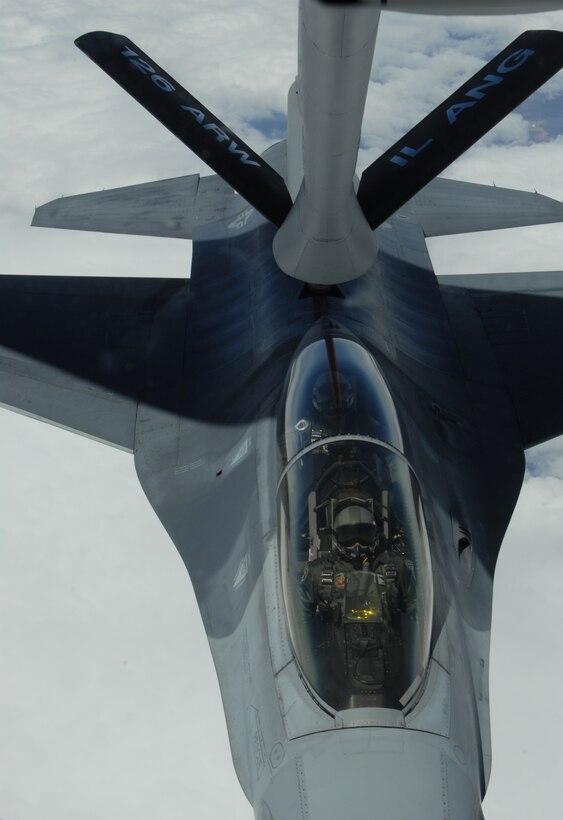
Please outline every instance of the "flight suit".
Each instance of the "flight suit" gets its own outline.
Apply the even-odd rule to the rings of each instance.
[[[333,553],[309,562],[304,569],[301,581],[301,594],[306,619],[311,621],[318,655],[323,657],[323,665],[332,667],[334,675],[341,678],[343,685],[353,693],[385,696],[396,691],[402,674],[403,658],[403,615],[416,622],[416,590],[412,562],[394,549],[384,549],[373,557],[362,556],[351,562],[344,556]]]
[[[302,599],[309,616],[319,614],[323,617],[329,617],[329,613],[338,617],[346,595],[346,580],[348,576],[362,570],[367,570],[375,574],[378,582],[386,596],[387,617],[392,619],[394,613],[400,611],[412,618],[416,619],[416,592],[412,561],[394,550],[384,549],[368,561],[361,557],[355,561],[348,561],[344,556],[333,553],[310,562],[306,565],[301,579]]]

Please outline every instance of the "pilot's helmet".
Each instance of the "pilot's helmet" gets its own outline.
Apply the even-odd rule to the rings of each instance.
[[[341,509],[336,515],[333,526],[338,548],[342,552],[353,558],[366,553],[371,552],[376,548],[378,537],[378,531],[371,510],[359,504],[350,504]]]
[[[332,372],[323,372],[316,380],[313,389],[313,404],[316,410],[324,417],[329,417],[343,410],[348,410],[353,406],[355,398],[355,393],[353,384],[351,380],[343,374],[338,373]]]

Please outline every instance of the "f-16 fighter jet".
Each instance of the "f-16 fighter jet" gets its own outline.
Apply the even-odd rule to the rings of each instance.
[[[505,13],[531,10],[528,3],[511,0],[328,2],[301,0],[299,7],[299,68],[289,94],[287,139],[259,155],[137,45],[121,34],[98,31],[79,36],[76,46],[210,166],[215,175],[182,177],[56,200],[36,209],[33,225],[193,239],[191,279],[0,277],[0,403],[133,452],[144,493],[170,535],[192,579],[219,678],[236,772],[258,820],[339,820],[352,812],[388,820],[480,817],[491,766],[488,687],[492,583],[499,549],[522,484],[525,449],[563,433],[563,313],[561,273],[435,277],[426,248],[426,237],[563,221],[563,205],[542,196],[440,178],[440,173],[563,66],[563,32],[539,30],[523,33],[364,171],[355,176],[362,120],[381,10],[432,13]],[[535,2],[533,11],[560,8],[560,2]]]

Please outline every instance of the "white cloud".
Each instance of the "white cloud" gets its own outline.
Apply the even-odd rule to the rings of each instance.
[[[0,694],[0,817],[97,820],[102,816],[127,818],[162,817],[180,820],[197,807],[197,816],[211,820],[219,815],[249,820],[250,812],[232,770],[219,694],[207,643],[188,577],[174,548],[143,495],[129,455],[2,410],[2,469],[0,473],[2,572],[0,579],[0,652],[4,661]],[[222,789],[216,788],[218,770],[221,774]]]

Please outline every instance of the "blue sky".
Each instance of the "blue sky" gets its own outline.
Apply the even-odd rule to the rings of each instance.
[[[142,819],[222,816],[247,820],[253,815],[235,780],[213,669],[189,583],[175,552],[138,487],[131,457],[82,438],[0,410],[0,560],[0,652],[5,660],[0,692],[0,816],[6,820],[92,820],[103,816]],[[6,80],[0,90],[0,273],[185,276],[192,253],[189,242],[29,229],[34,206],[61,195],[205,171],[203,165],[72,46],[75,37],[94,28],[125,33],[259,151],[281,135],[287,91],[296,71],[297,4],[257,0],[162,1],[137,0],[134,10],[98,0],[23,0],[1,19],[0,68]],[[563,449],[559,441],[533,453],[522,496],[502,550],[496,584],[492,661],[493,778],[485,806],[487,820],[555,814],[558,809],[563,713],[557,693],[562,670],[559,632],[563,623],[561,525],[563,518]],[[563,12],[521,17],[461,19],[383,15],[365,120],[360,164],[362,168],[526,27],[563,29]],[[563,199],[562,74],[447,171],[449,176],[541,192]],[[562,269],[563,227],[553,226],[431,241],[430,251],[438,273]]]

